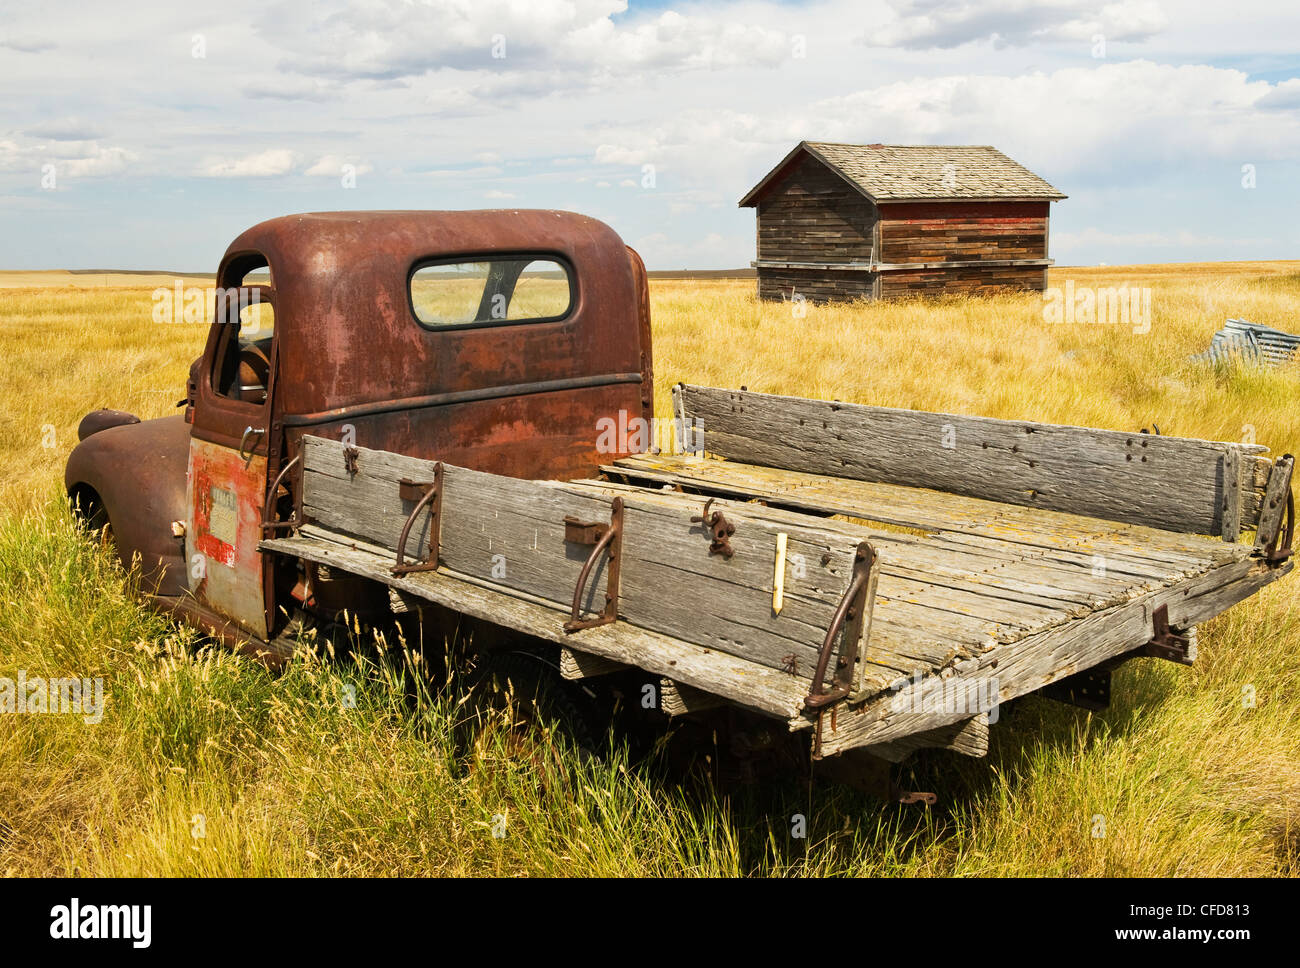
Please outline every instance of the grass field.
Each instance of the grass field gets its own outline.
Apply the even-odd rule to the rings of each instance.
[[[149,291],[169,278],[0,275],[0,676],[104,676],[109,705],[100,725],[72,716],[0,715],[0,871],[10,874],[449,874],[1260,875],[1295,876],[1300,870],[1300,618],[1291,577],[1201,628],[1201,660],[1190,670],[1151,660],[1128,663],[1117,676],[1113,707],[1094,715],[1030,697],[994,727],[987,761],[936,751],[915,761],[909,783],[942,795],[931,811],[890,807],[827,784],[772,783],[723,797],[656,762],[631,766],[617,742],[598,764],[576,759],[561,777],[518,755],[500,722],[468,745],[456,741],[457,699],[427,686],[399,644],[382,660],[343,663],[304,659],[276,678],[245,659],[207,648],[133,604],[118,569],[74,527],[61,499],[61,472],[82,414],[105,405],[147,417],[171,414],[206,334],[202,326],[153,324]],[[888,405],[1134,430],[1157,425],[1164,434],[1259,441],[1279,453],[1300,451],[1300,373],[1217,369],[1189,361],[1228,316],[1300,330],[1300,262],[1053,269],[1051,284],[1150,286],[1153,312],[1149,333],[1118,326],[1045,323],[1037,294],[828,308],[757,303],[747,280],[652,280],[658,414],[668,415],[668,388],[677,380]],[[794,814],[807,816],[808,838],[791,838]]]

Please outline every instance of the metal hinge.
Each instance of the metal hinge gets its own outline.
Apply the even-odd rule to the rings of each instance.
[[[404,478],[399,481],[399,495],[402,501],[415,503],[402,528],[397,548],[396,563],[391,572],[394,576],[437,570],[440,551],[440,528],[442,515],[443,463],[439,462],[434,465],[434,480],[430,482],[418,482]],[[415,520],[426,506],[430,509],[428,551],[424,559],[408,564],[405,559],[405,551],[410,532]]]

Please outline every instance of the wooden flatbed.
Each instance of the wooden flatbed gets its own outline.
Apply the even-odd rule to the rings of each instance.
[[[429,601],[562,645],[567,675],[577,678],[635,665],[662,680],[665,712],[683,714],[729,702],[804,731],[819,758],[861,749],[893,761],[922,746],[946,746],[979,756],[998,703],[1038,690],[1084,705],[1103,705],[1109,667],[1144,653],[1189,663],[1195,659],[1195,626],[1289,572],[1291,457],[1270,460],[1258,446],[936,414],[683,386],[673,393],[680,426],[701,429],[704,455],[641,455],[610,461],[599,481],[523,481],[361,448],[350,466],[339,442],[305,437],[301,525],[294,536],[263,541],[263,548],[388,585],[398,610]],[[396,550],[409,523],[407,559],[427,559],[426,571],[397,568]]]

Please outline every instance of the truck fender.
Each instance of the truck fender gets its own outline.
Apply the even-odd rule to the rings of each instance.
[[[116,426],[140,424],[139,418],[132,414],[126,412],[108,409],[100,409],[91,412],[83,418],[78,427],[78,440],[82,441],[103,430]]]
[[[76,510],[88,519],[101,509],[105,513],[123,567],[129,568],[138,556],[142,590],[153,595],[181,595],[188,589],[184,537],[173,534],[172,523],[187,519],[187,471],[190,431],[181,415],[145,421],[134,419],[99,427],[83,438],[70,454],[65,473],[65,489]],[[91,417],[113,411],[98,411],[81,422],[84,428]]]

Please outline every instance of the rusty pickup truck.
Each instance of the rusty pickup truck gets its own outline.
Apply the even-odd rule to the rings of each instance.
[[[376,619],[450,613],[507,634],[480,639],[532,650],[592,691],[624,675],[644,680],[664,716],[746,723],[830,766],[894,764],[921,747],[983,754],[999,704],[1034,691],[1093,709],[1107,704],[1112,669],[1139,655],[1191,664],[1196,654],[1195,627],[1291,570],[1293,458],[1243,444],[905,410],[681,384],[673,388],[673,446],[655,446],[649,286],[641,258],[601,221],[560,211],[306,213],[262,222],[233,241],[218,267],[216,308],[205,350],[191,368],[183,415],[146,421],[112,410],[87,415],[66,469],[66,490],[80,512],[109,532],[154,605],[272,663],[289,659],[304,625],[348,612]]]

